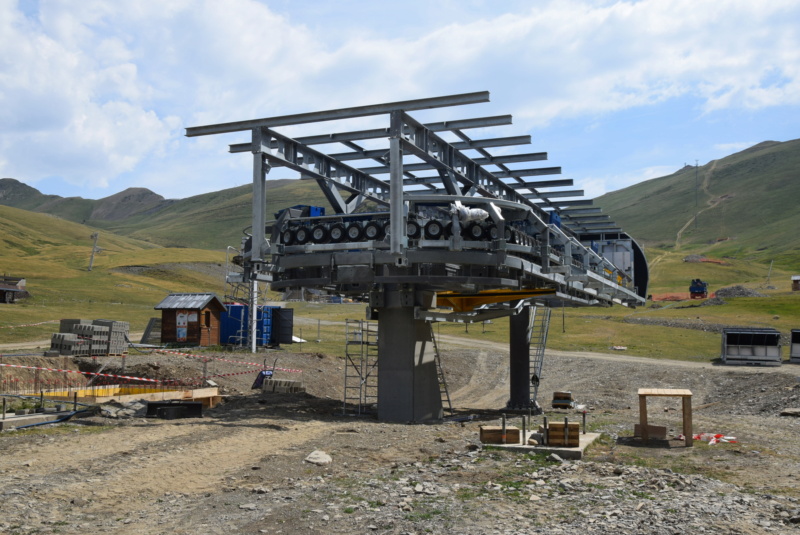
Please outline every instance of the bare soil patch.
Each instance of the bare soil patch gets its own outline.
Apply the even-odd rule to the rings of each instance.
[[[545,408],[553,391],[570,390],[587,411],[590,429],[605,434],[582,462],[559,463],[480,447],[478,425],[497,422],[508,395],[508,350],[500,344],[467,342],[442,336],[443,361],[457,414],[474,416],[474,420],[428,425],[388,424],[341,414],[343,360],[314,353],[280,352],[278,366],[303,372],[277,372],[277,378],[303,378],[307,394],[263,396],[249,389],[258,368],[216,359],[205,366],[227,396],[225,402],[199,419],[176,420],[85,418],[50,428],[0,434],[0,531],[11,533],[571,533],[673,533],[685,531],[735,533],[791,533],[800,519],[797,480],[800,475],[800,420],[778,416],[784,407],[800,407],[799,369],[787,364],[780,368],[740,368],[612,355],[548,352],[539,393]],[[683,448],[676,439],[644,445],[630,436],[638,415],[637,388],[690,388],[694,394],[694,430],[736,436],[737,442]],[[190,377],[202,374],[202,360],[153,354],[129,355],[125,371],[164,377]],[[650,400],[651,422],[680,432],[679,400]],[[205,356],[238,361],[273,362],[273,354],[223,353]],[[319,467],[303,461],[314,450],[325,450],[334,462]],[[547,411],[550,418],[579,418],[577,412]],[[112,362],[107,369],[120,369],[121,362]]]

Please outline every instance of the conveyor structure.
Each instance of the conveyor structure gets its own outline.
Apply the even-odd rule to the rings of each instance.
[[[187,128],[187,137],[238,132],[250,133],[250,141],[231,145],[230,152],[253,154],[253,197],[252,228],[240,247],[245,280],[257,288],[257,281],[269,282],[274,290],[306,287],[368,300],[368,319],[378,321],[379,359],[378,418],[388,421],[423,421],[441,418],[442,408],[429,321],[479,321],[526,312],[532,306],[632,306],[644,303],[649,272],[640,246],[578,190],[560,189],[574,185],[571,179],[531,179],[561,173],[560,167],[529,167],[530,163],[547,160],[545,152],[493,155],[487,149],[531,144],[530,135],[473,139],[464,131],[511,124],[510,115],[421,123],[408,112],[488,102],[488,91]],[[265,184],[267,173],[274,167],[283,167],[317,183],[334,212],[322,215],[320,210],[284,209],[274,221],[267,220]],[[509,408],[530,408],[530,367],[514,361],[529,353],[534,322],[525,320],[510,330],[512,376]],[[327,133],[292,138],[276,130],[291,126],[340,122],[370,116],[385,117],[384,128]]]

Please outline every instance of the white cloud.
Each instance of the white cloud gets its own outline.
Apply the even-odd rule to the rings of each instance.
[[[619,190],[644,181],[669,175],[679,170],[674,166],[653,166],[634,170],[629,172],[599,177],[588,177],[582,180],[576,181],[576,185],[584,190],[586,198],[595,198],[609,192]]]
[[[585,117],[587,122],[633,107],[656,106],[684,96],[698,100],[705,114],[732,109],[756,110],[773,106],[800,104],[800,8],[794,0],[697,2],[692,0],[617,2],[575,0],[528,3],[447,2],[442,5],[410,0],[400,16],[392,4],[361,9],[358,2],[322,4],[319,17],[305,5],[262,0],[127,2],[78,0],[38,3],[38,15],[25,16],[14,2],[0,2],[0,175],[33,181],[58,175],[75,185],[112,189],[121,175],[134,180],[137,169],[158,184],[156,163],[171,171],[166,180],[180,169],[205,190],[233,165],[222,160],[244,156],[220,156],[218,164],[197,156],[200,150],[222,151],[227,138],[185,140],[181,127],[487,89],[492,91],[491,113],[514,113],[516,126],[508,132],[496,128],[492,134],[520,133],[520,128],[541,128],[558,119]],[[476,107],[469,111],[431,110],[427,117],[476,116],[484,112]],[[615,187],[641,178],[644,170],[613,178]],[[586,193],[607,191],[608,180],[596,179]],[[372,118],[352,122],[362,128],[380,124]],[[320,128],[301,127],[291,132],[319,133]],[[346,31],[337,31],[336,21],[346,25]]]
[[[732,142],[730,143],[725,143],[717,144],[713,145],[713,148],[720,153],[725,156],[738,152],[753,146],[757,144],[757,142]]]

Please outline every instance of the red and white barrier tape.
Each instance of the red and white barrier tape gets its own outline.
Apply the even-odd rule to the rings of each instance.
[[[164,385],[185,383],[213,378],[235,376],[255,373],[251,369],[243,372],[239,372],[223,374],[215,374],[206,376],[183,379],[167,379],[159,380],[147,378],[122,375],[87,372],[75,370],[60,369],[18,365],[0,363],[0,366],[5,367],[36,370],[41,370],[53,372],[72,373],[85,375],[106,377],[142,381],[157,384],[166,384]]]
[[[55,372],[74,373],[78,374],[96,376],[118,378],[143,381],[155,383],[165,382],[163,381],[147,378],[110,374],[87,372],[75,370],[59,369],[19,365],[0,363],[0,366],[5,367],[48,371]]]
[[[295,373],[302,373],[302,370],[296,369],[289,369],[277,367],[266,366],[262,363],[239,361],[215,357],[204,356],[167,350],[156,350],[157,353],[166,354],[171,354],[206,360],[213,360],[226,362],[236,364],[258,367],[261,369],[272,369],[276,371],[279,371]]]
[[[24,327],[35,326],[54,323],[59,323],[60,320],[50,320],[48,321],[41,322],[37,323],[27,324],[16,325],[0,326],[0,328],[9,328]]]

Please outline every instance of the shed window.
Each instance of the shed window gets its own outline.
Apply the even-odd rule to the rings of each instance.
[[[211,328],[211,312],[209,311],[205,311],[204,314],[204,323],[205,327],[210,328]]]

